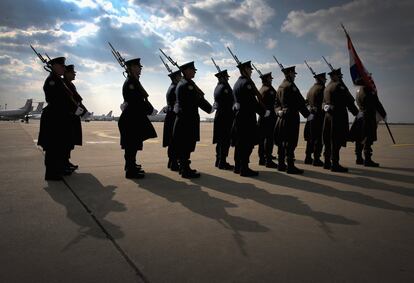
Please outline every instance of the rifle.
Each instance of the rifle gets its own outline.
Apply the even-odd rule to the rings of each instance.
[[[261,78],[262,76],[262,72],[256,68],[254,64],[252,63],[253,68],[254,68],[259,75]]]
[[[115,49],[109,41],[108,43],[111,49],[111,52],[119,64],[124,70],[123,73],[123,75],[126,79],[125,73],[128,73],[127,66],[126,68],[126,63],[125,59],[121,56],[120,52]]]
[[[240,72],[247,78],[249,82],[252,86],[252,91],[253,89],[254,94],[258,100],[259,104],[266,110],[266,107],[262,99],[262,95],[261,94],[254,83],[252,79],[247,76],[243,74],[243,70],[241,69],[240,68]],[[231,50],[227,45],[227,48],[229,52],[230,53],[237,64],[237,65],[241,65],[242,64],[240,60],[237,57]]]
[[[45,64],[43,67],[47,72],[51,73],[52,71],[51,66],[48,62],[40,53],[36,51],[34,47],[30,44],[30,46],[31,48],[41,61],[44,65]],[[77,109],[79,107],[77,102],[75,101],[73,92],[68,88],[63,79],[59,76],[56,76],[61,80],[64,87],[71,101]],[[46,54],[50,61],[51,60],[49,56]]]
[[[161,58],[163,57],[159,56],[163,64],[169,73],[172,73],[172,69],[169,67],[167,63],[165,63],[165,61]]]
[[[279,67],[281,70],[285,68],[283,66],[277,59],[273,54],[274,61],[275,60],[276,61],[279,66]]]
[[[313,75],[314,76],[316,76],[316,74],[313,69],[309,66],[306,60],[304,60],[304,61],[306,65]]]
[[[48,63],[48,62],[41,54],[36,51],[34,47],[30,44],[30,46],[31,48],[38,57],[43,64],[46,64],[43,67],[46,71],[50,73],[51,71],[52,73],[51,67]]]
[[[172,65],[176,66],[179,70],[181,70],[177,62],[178,61],[175,61],[169,56],[161,49],[159,49],[160,51]],[[190,80],[189,81],[189,82],[194,88],[198,94],[202,97],[204,97],[205,94],[204,93],[195,83],[194,81]]]
[[[211,57],[211,59],[218,72],[222,72],[221,71],[220,67],[216,64],[214,59]]]

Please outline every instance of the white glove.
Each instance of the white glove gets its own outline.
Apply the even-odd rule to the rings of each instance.
[[[77,107],[77,108],[74,114],[77,116],[81,116],[84,112],[84,109],[80,107]]]
[[[233,106],[233,110],[240,110],[240,105],[237,101]]]
[[[210,114],[214,113],[216,109],[213,107],[212,108],[209,114]]]
[[[124,111],[128,104],[128,103],[124,101],[120,106],[121,111]]]
[[[307,121],[312,121],[314,118],[314,114],[311,113],[307,118]]]
[[[325,112],[329,112],[327,111],[332,110],[334,109],[334,106],[333,105],[325,104],[323,108]]]
[[[265,115],[264,113],[264,117],[269,117],[270,115],[270,110],[266,110]]]
[[[358,112],[357,116],[356,114],[356,119],[359,119],[364,117],[364,113],[362,112]]]
[[[277,113],[278,116],[281,117],[283,116],[284,112],[283,110],[278,110]]]

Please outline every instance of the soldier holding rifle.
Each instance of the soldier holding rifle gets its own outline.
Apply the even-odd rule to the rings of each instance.
[[[125,177],[133,179],[143,178],[145,173],[140,166],[136,164],[136,158],[137,152],[143,149],[143,142],[148,139],[157,137],[155,130],[147,116],[153,112],[154,108],[148,100],[148,94],[141,84],[140,79],[142,68],[140,58],[131,59],[127,61],[118,53],[109,42],[112,53],[115,57],[120,65],[124,68],[127,75],[126,79],[123,85],[122,92],[124,100],[122,113],[118,121],[118,125],[121,137],[121,146],[125,152],[124,156],[125,160]]]
[[[257,126],[256,113],[260,115],[268,117],[270,115],[270,111],[265,109],[264,105],[261,100],[261,96],[254,83],[251,78],[252,70],[251,61],[247,61],[243,63],[233,54],[229,47],[227,48],[234,59],[240,72],[240,76],[233,87],[233,93],[235,101],[235,117],[232,129],[232,145],[235,146],[235,154],[234,152],[235,165],[234,172],[246,177],[253,176],[258,176],[259,172],[250,169],[248,165],[250,156],[255,145],[258,144],[259,131]]]

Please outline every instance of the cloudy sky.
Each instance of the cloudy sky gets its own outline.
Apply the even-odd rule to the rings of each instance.
[[[210,60],[213,56],[222,69],[227,68],[231,76],[230,83],[234,83],[237,78],[235,64],[225,48],[230,45],[241,61],[251,60],[263,72],[273,72],[275,88],[281,83],[282,75],[271,55],[276,56],[284,66],[296,65],[298,71],[297,84],[304,96],[314,80],[302,61],[306,59],[316,72],[325,72],[329,69],[321,59],[322,54],[336,67],[342,67],[345,75],[345,81],[354,94],[355,90],[350,80],[348,55],[345,36],[340,27],[341,22],[345,25],[364,64],[373,75],[379,91],[379,95],[388,112],[388,120],[394,122],[414,122],[413,105],[413,88],[410,80],[414,70],[414,1],[368,0],[345,1],[263,0],[212,0],[190,1],[164,0],[158,1],[142,0],[57,0],[53,1],[31,0],[1,0],[0,5],[0,104],[3,110],[5,102],[9,108],[22,106],[27,98],[33,98],[36,102],[44,100],[42,85],[47,74],[28,45],[33,44],[41,53],[48,53],[50,57],[66,56],[68,64],[75,64],[78,72],[75,83],[88,109],[96,114],[103,114],[113,110],[116,115],[120,114],[119,106],[122,101],[121,90],[124,78],[121,69],[112,56],[107,43],[109,40],[127,59],[141,56],[144,67],[141,80],[156,108],[161,109],[165,104],[165,93],[170,83],[167,73],[160,61],[158,48],[162,48],[180,63],[194,60],[198,69],[195,81],[204,91],[208,100],[213,101],[212,94],[216,84],[215,69]],[[260,87],[258,75],[254,72],[254,79]]]

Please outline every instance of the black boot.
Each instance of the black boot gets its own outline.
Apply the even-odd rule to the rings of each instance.
[[[235,161],[235,165],[233,171],[234,173],[239,174],[240,174],[240,170],[241,170],[240,166],[240,162],[239,161]]]
[[[215,167],[219,167],[220,159],[218,158],[216,158],[215,165]]]
[[[371,158],[371,156],[365,156],[364,166],[369,167],[378,167],[381,165],[378,163],[374,162]]]
[[[331,169],[332,165],[331,167],[331,163],[330,159],[325,158],[325,163],[324,161],[323,168],[326,169]]]
[[[286,173],[291,174],[303,174],[304,172],[304,170],[297,168],[294,164],[294,160],[289,160],[288,163]]]
[[[62,174],[60,174],[51,170],[46,169],[45,178],[46,181],[58,181],[63,180]]]
[[[324,166],[324,163],[319,159],[321,158],[315,158],[313,161],[312,165],[316,167],[320,167]]]
[[[265,158],[260,158],[259,161],[259,165],[261,166],[265,166],[266,165],[266,161]]]
[[[362,165],[364,164],[364,160],[362,156],[362,154],[357,154],[356,157],[356,164],[358,165]]]
[[[312,159],[311,155],[306,155],[306,157],[304,161],[305,164],[312,164],[313,163],[313,159]]]
[[[331,170],[333,172],[339,172],[343,173],[348,172],[348,168],[341,166],[338,162],[334,162],[332,165]]]
[[[243,164],[240,169],[240,176],[247,177],[252,177],[260,175],[258,174],[260,173],[249,168],[247,163],[245,164]]]
[[[189,178],[187,179],[195,178],[199,178],[201,175],[197,171],[190,168],[190,161],[181,161],[180,164],[181,166],[181,163],[185,163],[180,167],[182,168],[181,172],[181,176],[184,178]]]
[[[226,170],[233,170],[234,168],[234,166],[229,164],[226,160],[227,159],[224,158],[220,159],[219,166],[218,164],[219,169]]]
[[[171,161],[170,167],[169,167],[171,171],[178,172],[179,170],[179,165],[177,160],[173,159]]]
[[[265,165],[267,168],[278,168],[278,165],[270,158],[271,159],[267,159]]]
[[[287,167],[285,163],[285,158],[283,158],[279,156],[278,163],[278,171],[286,171]]]
[[[139,179],[144,178],[145,175],[144,174],[141,170],[134,166],[133,167],[131,166],[132,167],[127,167],[125,174],[125,177],[128,179]]]

